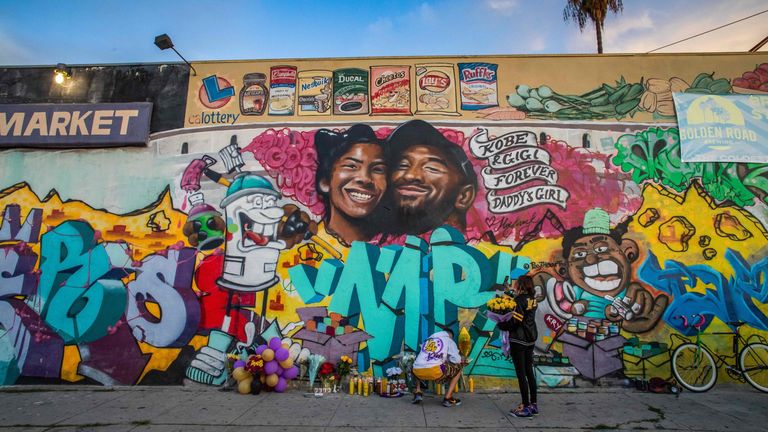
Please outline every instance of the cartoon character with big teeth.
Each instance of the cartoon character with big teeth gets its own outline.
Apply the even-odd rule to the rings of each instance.
[[[222,276],[216,283],[231,290],[253,292],[268,289],[278,281],[276,270],[280,251],[287,248],[286,242],[278,237],[278,228],[285,211],[277,203],[280,195],[268,180],[261,176],[246,172],[237,175],[229,187],[221,206],[225,211],[227,226],[227,240],[225,248],[224,266]]]
[[[632,275],[631,264],[639,258],[639,249],[636,242],[625,237],[630,219],[626,220],[611,230],[609,216],[603,209],[591,209],[585,214],[583,226],[569,230],[564,235],[562,243],[567,279],[562,282],[545,273],[539,273],[535,279],[542,291],[546,290],[546,300],[551,309],[563,318],[581,316],[591,319],[607,319],[614,322],[621,321],[624,330],[634,333],[646,332],[654,327],[661,317],[669,302],[669,298],[662,294],[655,297],[639,283],[631,281]]]

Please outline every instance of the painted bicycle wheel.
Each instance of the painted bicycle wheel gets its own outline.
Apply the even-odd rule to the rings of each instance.
[[[686,343],[677,347],[674,351],[672,357],[672,371],[675,377],[680,384],[687,389],[693,392],[705,392],[712,388],[716,382],[717,378],[717,368],[713,357],[709,351],[705,348],[692,343]]]
[[[760,343],[752,343],[744,347],[739,356],[739,365],[743,373],[746,380],[755,388],[763,392],[768,392],[768,345]]]

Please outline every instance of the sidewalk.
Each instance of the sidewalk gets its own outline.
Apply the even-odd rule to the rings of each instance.
[[[472,429],[483,431],[522,430],[526,431],[644,429],[715,431],[764,431],[768,422],[768,395],[760,393],[748,386],[720,386],[706,394],[684,392],[680,397],[637,392],[633,390],[614,388],[544,390],[538,399],[542,414],[534,419],[511,418],[504,413],[520,399],[517,393],[461,393],[462,406],[450,408],[441,407],[439,397],[427,394],[422,405],[410,405],[410,396],[394,399],[333,394],[317,397],[294,390],[285,394],[266,393],[250,396],[198,387],[141,387],[111,388],[76,386],[37,387],[29,386],[0,388],[0,430],[9,432],[34,431],[186,432],[221,431],[243,432],[248,430],[293,431],[412,431],[449,432]]]

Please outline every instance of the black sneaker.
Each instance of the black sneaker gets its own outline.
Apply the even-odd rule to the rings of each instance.
[[[451,399],[443,399],[442,405],[445,407],[450,407],[457,406],[461,405],[461,401],[459,399],[453,398],[449,398]]]
[[[422,392],[415,392],[413,397],[412,404],[419,404],[421,403],[423,399]]]

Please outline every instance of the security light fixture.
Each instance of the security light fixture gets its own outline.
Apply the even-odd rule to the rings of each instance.
[[[59,63],[54,70],[54,80],[58,85],[62,85],[71,77],[71,73],[70,69],[64,63]]]
[[[162,50],[171,49],[190,67],[193,76],[196,76],[196,71],[192,65],[175,49],[172,41],[170,37],[166,34],[162,34],[155,37],[154,43],[158,48]]]

